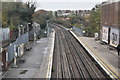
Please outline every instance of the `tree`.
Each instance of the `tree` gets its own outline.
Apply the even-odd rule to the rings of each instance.
[[[13,22],[16,21],[15,17],[17,17],[19,12],[18,13],[18,9],[16,9],[16,5],[18,5],[18,2],[17,4],[13,2],[2,2],[2,25],[3,27],[7,27]],[[17,22],[15,22],[15,23],[16,23]]]
[[[83,26],[85,22],[85,19],[81,16],[77,15],[77,16],[70,17],[70,20],[69,20],[72,25],[77,27],[81,28],[81,26]]]
[[[31,24],[33,19],[31,18],[33,18],[32,15],[34,12],[36,8],[35,5],[35,3],[31,3],[29,2],[25,4],[21,2],[2,2],[2,26],[5,27],[10,27],[11,28],[10,26],[12,25],[12,28],[12,29],[16,29],[17,28],[18,25],[20,24],[24,24],[30,22]],[[13,27],[17,27],[16,28],[13,28]]]
[[[52,12],[51,11],[39,10],[37,11],[33,14],[34,19],[34,23],[35,22],[39,23],[42,29],[45,29],[46,25],[47,18],[48,19],[51,21],[53,17]]]
[[[2,2],[0,0],[0,27],[3,27],[1,26],[2,24]]]
[[[91,34],[87,36],[94,36],[94,34],[95,32],[100,33],[100,6],[99,5],[95,5],[97,6],[93,8],[91,12],[89,20],[90,24],[89,27],[86,28],[86,32],[89,34]]]
[[[55,17],[58,18],[58,15],[56,10],[55,13]]]

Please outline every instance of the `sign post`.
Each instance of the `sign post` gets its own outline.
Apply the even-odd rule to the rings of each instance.
[[[14,62],[13,67],[17,67],[17,63],[16,65],[17,61],[17,54],[16,49],[16,45],[14,45]]]

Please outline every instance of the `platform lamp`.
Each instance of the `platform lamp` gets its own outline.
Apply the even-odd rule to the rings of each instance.
[[[20,27],[23,27],[23,25],[20,25],[19,28],[19,36],[21,35],[21,28]]]
[[[32,23],[27,23],[27,32],[29,32],[29,25]]]
[[[46,23],[47,27],[46,25],[47,32],[47,36],[49,36],[49,28],[48,24],[49,22],[49,18],[46,19]]]

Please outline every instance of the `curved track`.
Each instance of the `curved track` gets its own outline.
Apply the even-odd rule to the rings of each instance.
[[[61,26],[56,24],[55,24],[53,25],[52,25],[56,32],[55,37],[55,42],[53,61],[52,74],[52,78],[64,78],[75,79],[79,78],[84,80],[89,79],[93,80],[94,79],[102,79],[100,80],[106,79],[110,79],[110,78],[102,69],[96,62],[82,46],[72,35],[72,34]]]

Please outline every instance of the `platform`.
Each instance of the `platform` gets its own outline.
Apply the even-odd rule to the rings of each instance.
[[[102,68],[106,71],[108,75],[110,75],[111,78],[118,78],[118,75],[120,77],[119,71],[117,70],[119,70],[118,67],[118,63],[119,61],[118,60],[120,57],[119,55],[118,57],[117,50],[113,49],[115,50],[110,50],[108,49],[108,45],[106,44],[102,45],[104,44],[100,44],[100,41],[95,41],[94,38],[86,37],[78,35],[77,33],[70,30],[70,31],[83,46],[83,48],[84,46],[86,50],[90,53],[93,58],[94,56],[94,58]]]
[[[39,80],[41,78],[49,78],[51,77],[52,61],[53,52],[54,46],[54,42],[55,32],[53,31],[50,35],[49,37],[43,38],[40,39],[34,42],[32,46],[32,49],[26,52],[25,53],[22,57],[23,61],[25,58],[25,62],[21,63],[17,62],[17,68],[13,68],[12,65],[14,64],[11,64],[11,66],[8,71],[7,71],[3,77],[4,78],[14,79],[18,78],[16,79],[20,78],[18,79],[22,78],[22,79],[26,78],[30,79],[34,78]]]

